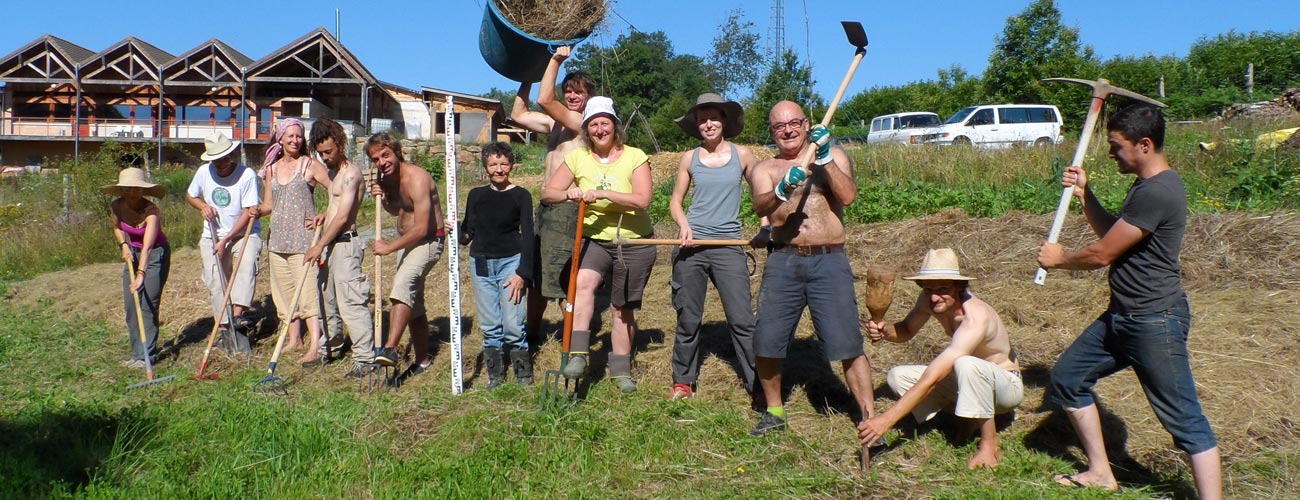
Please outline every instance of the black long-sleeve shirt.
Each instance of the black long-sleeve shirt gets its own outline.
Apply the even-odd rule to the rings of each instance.
[[[460,245],[470,245],[470,256],[492,259],[506,258],[520,253],[521,259],[516,274],[527,281],[531,281],[533,274],[533,247],[534,235],[531,194],[524,188],[517,186],[499,192],[489,185],[473,188],[468,194],[465,215],[460,226]]]

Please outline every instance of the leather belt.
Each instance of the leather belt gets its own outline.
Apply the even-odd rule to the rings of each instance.
[[[790,253],[802,256],[807,256],[828,254],[845,253],[845,244],[816,245],[798,245],[774,244],[770,246],[770,250],[774,252]]]
[[[358,232],[355,230],[342,233],[335,238],[334,242],[337,243],[350,242],[354,238],[358,237]]]

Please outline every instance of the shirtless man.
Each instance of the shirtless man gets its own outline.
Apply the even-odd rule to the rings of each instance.
[[[786,100],[775,104],[769,115],[769,128],[779,152],[774,158],[758,163],[748,174],[756,214],[772,221],[770,253],[765,263],[754,336],[757,371],[768,406],[750,435],[761,436],[787,427],[781,392],[782,361],[806,305],[811,311],[811,317],[827,359],[841,362],[848,387],[854,396],[865,420],[874,416],[871,367],[864,353],[851,269],[844,248],[843,208],[855,201],[856,189],[851,162],[842,149],[830,147],[829,131],[819,125],[811,128],[800,105]],[[800,168],[800,159],[811,148],[817,152],[807,173]]]
[[[929,250],[923,261],[918,275],[905,278],[916,282],[922,288],[914,306],[903,321],[892,324],[867,321],[868,336],[873,341],[907,342],[915,336],[926,322],[933,316],[951,340],[948,346],[927,365],[902,365],[892,368],[887,375],[888,386],[901,398],[893,407],[859,424],[859,435],[864,445],[878,440],[910,411],[918,422],[929,420],[942,409],[948,409],[961,418],[971,420],[980,430],[979,450],[968,460],[968,468],[995,467],[1001,457],[994,415],[1011,411],[1022,401],[1024,387],[1006,327],[995,310],[970,292],[968,286],[972,278],[961,275],[956,254],[949,248]]]
[[[542,78],[537,102],[545,112],[528,111],[528,98],[532,83],[522,83],[515,98],[510,118],[525,128],[548,136],[545,170],[541,185],[545,186],[568,153],[579,147],[578,134],[588,98],[595,94],[595,84],[587,72],[577,71],[568,73],[561,86],[564,92],[564,103],[555,99],[555,86],[561,64],[570,55],[572,47],[559,47],[551,59]],[[566,291],[562,283],[565,278],[561,269],[570,262],[577,219],[577,204],[568,201],[555,204],[539,203],[536,219],[536,239],[533,245],[534,276],[530,283],[525,330],[531,335],[528,341],[535,349],[543,343],[545,335],[541,333],[541,324],[548,299],[566,299]]]
[[[378,183],[371,183],[371,195],[381,199],[384,210],[398,218],[399,238],[386,242],[379,233],[371,245],[375,254],[381,256],[399,252],[398,265],[389,299],[392,303],[390,314],[390,326],[385,346],[376,353],[374,361],[385,366],[395,366],[399,360],[397,348],[409,323],[415,358],[408,375],[417,375],[426,371],[433,361],[429,355],[429,329],[424,300],[425,278],[442,254],[445,240],[444,223],[436,184],[429,173],[419,166],[404,161],[400,143],[384,132],[370,136],[365,149],[373,167],[379,169],[380,179]]]
[[[344,129],[336,121],[321,117],[312,125],[309,142],[327,168],[331,180],[327,209],[323,215],[324,225],[318,242],[307,250],[303,259],[309,263],[324,261],[326,270],[320,273],[318,286],[322,293],[323,313],[329,326],[326,330],[339,336],[345,323],[352,345],[353,364],[345,376],[359,376],[374,370],[374,336],[373,317],[367,303],[370,292],[370,284],[363,270],[364,247],[358,239],[356,220],[361,204],[365,183],[359,169],[348,161],[346,154],[347,139]]]

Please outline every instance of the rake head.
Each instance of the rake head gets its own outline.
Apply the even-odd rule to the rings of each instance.
[[[126,390],[133,390],[149,386],[170,382],[176,379],[176,375],[168,375],[163,377],[155,378],[142,382],[127,386]]]
[[[286,382],[281,377],[271,374],[258,381],[254,386],[254,392],[266,396],[287,396],[288,394]]]

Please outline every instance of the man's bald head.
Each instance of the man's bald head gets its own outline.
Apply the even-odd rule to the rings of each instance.
[[[805,118],[804,111],[800,105],[792,101],[784,100],[775,104],[769,114],[769,125],[788,121],[797,118],[801,119]]]

